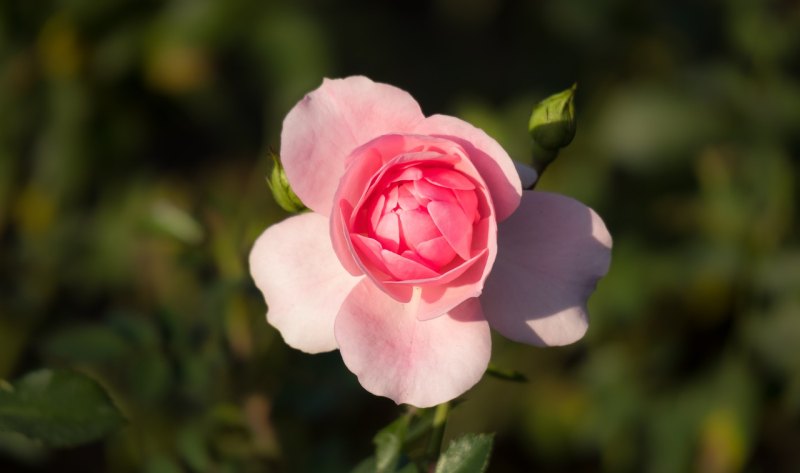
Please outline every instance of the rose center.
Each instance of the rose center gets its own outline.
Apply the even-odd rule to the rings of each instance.
[[[414,263],[434,272],[430,277],[441,274],[471,258],[473,225],[480,219],[475,185],[468,177],[451,167],[429,166],[418,164],[387,172],[360,211],[358,233],[378,242],[381,246],[382,263],[387,267],[389,273],[398,276],[398,266]]]

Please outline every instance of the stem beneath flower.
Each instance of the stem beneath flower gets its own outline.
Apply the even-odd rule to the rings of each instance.
[[[450,402],[446,402],[436,406],[432,426],[431,434],[428,447],[428,456],[434,461],[439,457],[441,450],[443,438],[450,407]]]

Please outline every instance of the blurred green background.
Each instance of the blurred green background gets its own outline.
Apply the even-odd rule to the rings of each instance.
[[[452,413],[446,437],[465,432],[498,432],[490,472],[800,472],[800,208],[800,5],[797,1],[473,0],[336,1],[176,0],[3,0],[0,4],[0,379],[12,380],[40,366],[79,368],[104,384],[131,422],[108,439],[74,449],[48,450],[16,434],[0,433],[0,471],[171,472],[346,472],[372,451],[371,436],[402,410],[363,391],[335,353],[311,356],[291,350],[264,320],[265,304],[249,278],[246,260],[252,242],[265,227],[287,216],[274,203],[264,180],[271,166],[266,150],[278,146],[282,117],[300,97],[327,77],[362,74],[410,90],[427,113],[455,114],[487,130],[517,159],[528,160],[527,116],[535,102],[578,81],[578,135],[544,176],[538,187],[579,198],[602,214],[615,240],[611,269],[591,300],[592,321],[587,338],[571,347],[541,350],[495,338],[493,362],[526,373],[531,382],[520,385],[485,378]]]

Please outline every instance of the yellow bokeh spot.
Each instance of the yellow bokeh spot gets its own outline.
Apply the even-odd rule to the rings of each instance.
[[[39,34],[37,45],[39,57],[43,68],[48,76],[55,77],[68,77],[73,76],[77,73],[82,61],[82,53],[79,42],[77,32],[73,24],[65,16],[57,15],[46,21]]]
[[[16,202],[15,209],[15,214],[16,220],[23,234],[27,236],[39,236],[47,232],[50,228],[55,218],[56,208],[55,204],[49,195],[42,190],[32,186],[29,186],[21,193]]]
[[[165,44],[151,50],[145,65],[147,81],[153,87],[161,91],[174,94],[195,91],[205,86],[211,78],[211,68],[207,54],[202,48],[179,44]]]
[[[744,431],[740,421],[734,413],[728,409],[720,408],[709,413],[704,420],[701,429],[699,450],[697,460],[697,471],[708,473],[733,473],[742,471],[746,459]]]

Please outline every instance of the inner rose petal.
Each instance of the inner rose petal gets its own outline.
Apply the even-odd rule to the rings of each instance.
[[[439,276],[437,272],[422,264],[387,250],[382,250],[381,254],[388,270],[393,276],[399,280],[412,280],[433,278]]]
[[[389,273],[381,254],[382,248],[381,244],[377,241],[371,238],[358,234],[354,233],[349,236],[351,236],[351,240],[362,256],[361,261],[366,265],[378,270],[387,276]]]
[[[403,238],[407,246],[411,248],[415,247],[420,243],[441,236],[440,232],[428,213],[425,209],[421,208],[415,210],[402,210],[397,213],[400,221],[400,227]]]
[[[475,189],[475,185],[461,173],[456,171],[444,168],[430,168],[423,173],[426,180],[436,185],[450,189],[467,190],[471,190]]]
[[[480,220],[480,214],[478,211],[478,201],[477,196],[473,190],[454,190],[454,193],[459,204],[467,217],[472,216],[472,221],[473,225]]]
[[[399,187],[398,198],[398,203],[400,208],[404,210],[414,210],[420,207],[419,203],[412,193],[413,189],[413,183],[404,183]]]
[[[430,201],[438,201],[455,202],[455,197],[452,191],[437,185],[432,184],[425,179],[414,181],[414,187],[415,193],[424,199],[424,206]]]
[[[432,201],[428,205],[427,209],[431,218],[441,233],[459,256],[464,259],[469,259],[472,240],[472,218],[467,218],[460,206],[449,202]]]
[[[375,238],[382,244],[384,248],[388,249],[394,252],[398,252],[401,245],[399,220],[397,214],[393,212],[389,212],[382,216],[375,230]]]
[[[430,240],[419,243],[416,247],[416,253],[425,261],[438,270],[448,264],[455,258],[456,254],[454,250],[443,236],[439,236]]]

